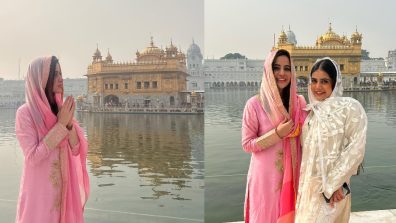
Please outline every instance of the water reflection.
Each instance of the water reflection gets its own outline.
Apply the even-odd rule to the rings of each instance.
[[[348,92],[343,94],[346,96],[350,96],[355,98],[361,102],[367,113],[369,117],[371,116],[376,117],[376,115],[381,115],[381,118],[373,119],[373,121],[377,121],[384,120],[387,125],[392,126],[396,126],[396,91],[386,91],[384,92],[372,92],[368,93],[360,92]]]
[[[86,129],[89,145],[89,152],[88,156],[90,172],[94,177],[130,177],[129,169],[135,169],[139,177],[143,179],[138,181],[140,187],[149,187],[152,191],[151,196],[141,196],[142,199],[150,199],[155,200],[167,195],[176,200],[191,200],[182,193],[183,188],[190,188],[193,179],[203,179],[203,115],[188,115],[120,114],[97,114],[79,113],[78,118]],[[117,183],[99,184],[100,187],[113,186]]]

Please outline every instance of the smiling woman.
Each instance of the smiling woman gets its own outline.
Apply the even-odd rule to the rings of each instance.
[[[367,118],[365,111],[358,101],[349,97],[342,97],[343,88],[341,74],[335,61],[328,58],[322,58],[315,63],[311,72],[311,81],[308,94],[311,103],[307,106],[310,111],[302,129],[302,144],[303,154],[301,164],[301,172],[296,208],[296,223],[333,222],[345,223],[349,221],[351,209],[350,178],[358,173],[359,166],[363,160],[366,142]]]
[[[271,51],[265,61],[262,83],[259,94],[251,98],[246,102],[242,122],[242,145],[245,152],[251,153],[251,158],[246,188],[245,203],[245,222],[267,222],[271,223],[280,222],[293,222],[294,218],[295,195],[297,191],[298,177],[298,172],[301,154],[299,137],[300,129],[305,117],[305,101],[304,97],[296,94],[296,79],[289,53],[285,50]]]
[[[311,72],[311,90],[317,100],[321,101],[327,98],[331,95],[334,88],[336,84],[337,76],[337,71],[333,64],[330,60],[321,60],[314,65]]]

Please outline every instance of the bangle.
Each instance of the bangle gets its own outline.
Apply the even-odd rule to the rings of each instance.
[[[281,137],[277,130],[277,126],[275,129],[275,132],[280,139],[283,139],[283,137]]]
[[[70,132],[73,128],[73,124],[69,125],[66,125],[66,127]]]

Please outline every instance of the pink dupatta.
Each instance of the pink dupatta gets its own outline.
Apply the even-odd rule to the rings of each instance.
[[[83,210],[89,195],[89,181],[86,166],[86,159],[88,147],[87,141],[82,130],[79,126],[77,121],[73,119],[73,125],[76,130],[79,140],[79,155],[73,155],[67,137],[58,145],[60,152],[60,158],[62,181],[62,191],[61,214],[60,218],[62,223],[80,223],[84,222],[83,215]],[[30,112],[40,140],[44,138],[52,127],[57,123],[57,116],[52,113],[49,103],[45,94],[45,89],[48,79],[51,61],[51,56],[49,57],[41,57],[34,60],[29,66],[27,74],[25,87],[26,89],[26,102]],[[63,103],[63,93],[55,96],[57,105],[60,109]]]
[[[305,106],[305,100],[301,99],[297,94],[296,76],[293,64],[291,60],[291,82],[290,89],[289,112],[285,109],[276,83],[272,68],[272,64],[277,51],[275,50],[268,55],[265,61],[264,68],[264,72],[259,93],[261,102],[264,110],[271,121],[274,127],[278,126],[286,117],[288,120],[292,119],[295,124],[295,128],[290,135],[284,138],[282,142],[283,146],[283,178],[280,199],[280,215],[276,223],[293,223],[294,221],[296,198],[298,188],[299,172],[301,158],[300,133],[300,129],[303,124],[306,114],[302,110]]]

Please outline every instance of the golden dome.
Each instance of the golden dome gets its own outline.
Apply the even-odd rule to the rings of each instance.
[[[154,45],[153,41],[153,37],[151,37],[150,46],[146,47],[142,52],[141,55],[147,54],[151,54],[152,56],[152,54],[161,55],[163,54],[163,50],[159,49],[158,47]]]
[[[287,43],[287,36],[282,27],[282,30],[279,36],[278,40],[278,44],[283,44]]]
[[[357,27],[354,33],[352,33],[351,38],[352,43],[355,44],[361,44],[362,40],[362,34],[357,31]]]
[[[287,40],[287,36],[285,32],[283,31],[285,30],[282,30],[279,37],[282,38],[286,38]]]
[[[329,29],[326,33],[322,35],[323,41],[334,40],[341,40],[341,37],[339,35],[332,31],[331,22],[329,25]]]
[[[319,37],[316,42],[316,43],[318,46],[323,45],[343,45],[348,44],[347,38],[341,37],[332,30],[331,23],[329,23],[329,28],[327,32]]]

